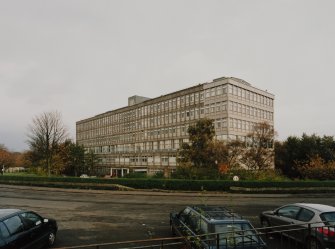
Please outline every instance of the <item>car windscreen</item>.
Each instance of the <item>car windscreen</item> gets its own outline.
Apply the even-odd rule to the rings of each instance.
[[[327,213],[322,213],[320,216],[322,221],[324,221],[326,225],[329,225],[334,226],[335,224],[335,212],[325,212]]]
[[[256,232],[249,223],[228,223],[224,224],[216,224],[215,227],[215,232],[221,234],[219,235],[220,239],[220,244],[227,244],[231,246],[236,245],[251,244],[255,244],[260,243],[260,241],[259,237]]]

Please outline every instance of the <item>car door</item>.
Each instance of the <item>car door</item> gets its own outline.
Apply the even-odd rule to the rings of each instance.
[[[295,237],[295,235],[293,231],[286,231],[288,230],[297,228],[293,225],[297,223],[297,216],[301,209],[300,207],[293,205],[288,205],[290,206],[285,206],[281,208],[277,209],[271,217],[269,217],[271,225],[274,226],[285,226],[283,227],[276,228],[273,230],[284,231],[283,233],[290,237]]]
[[[314,212],[310,210],[305,208],[301,208],[300,212],[298,213],[297,218],[296,224],[299,225],[296,227],[301,229],[299,230],[297,230],[296,233],[296,237],[298,241],[304,242],[309,233],[308,229],[308,225],[306,223],[310,222],[315,215],[315,213]]]
[[[9,248],[7,249],[30,248],[26,246],[29,244],[30,240],[29,231],[25,230],[24,224],[19,215],[15,215],[3,221],[3,223],[5,226],[8,232],[8,236],[5,238],[3,238],[7,246],[6,249]]]
[[[45,245],[47,241],[48,229],[44,228],[43,227],[43,220],[40,216],[33,212],[24,212],[20,214],[22,220],[23,220],[25,227],[29,234],[30,239],[30,243],[27,246],[27,248],[32,248],[36,249],[41,248]]]

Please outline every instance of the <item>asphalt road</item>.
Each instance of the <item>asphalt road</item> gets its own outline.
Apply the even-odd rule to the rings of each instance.
[[[226,206],[251,221],[255,227],[259,227],[258,215],[261,211],[273,209],[283,204],[299,202],[321,203],[335,206],[335,195],[330,194],[326,195],[321,194],[313,195],[293,195],[289,194],[271,195],[251,195],[204,192],[200,193],[182,192],[126,191],[127,192],[115,191],[75,190],[0,185],[0,208],[17,208],[33,210],[45,217],[51,217],[57,219],[59,230],[55,247],[61,247],[90,244],[145,239],[163,237],[170,237],[169,224],[169,212],[174,211],[180,211],[184,206],[201,204]],[[267,244],[272,244],[271,249],[279,249],[278,243],[270,240]]]

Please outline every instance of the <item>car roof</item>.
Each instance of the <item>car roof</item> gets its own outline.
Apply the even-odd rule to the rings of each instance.
[[[303,207],[307,208],[312,209],[321,213],[326,212],[335,212],[335,207],[327,205],[320,204],[306,203],[295,203],[297,204],[293,204],[301,207]]]
[[[20,209],[0,209],[0,219],[1,219],[10,215],[21,211]]]
[[[242,217],[228,209],[224,207],[218,206],[192,206],[194,207],[190,207],[197,212],[210,222],[235,221],[248,222],[242,218]]]

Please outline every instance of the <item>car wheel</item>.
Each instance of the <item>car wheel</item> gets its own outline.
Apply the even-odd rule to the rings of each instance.
[[[307,248],[312,249],[322,249],[322,247],[320,243],[316,238],[312,237],[308,239],[308,241]]]
[[[48,246],[50,247],[54,244],[56,237],[56,233],[54,231],[50,231],[48,235]]]

